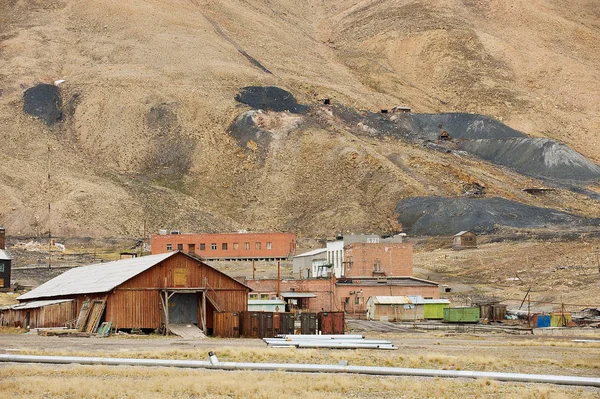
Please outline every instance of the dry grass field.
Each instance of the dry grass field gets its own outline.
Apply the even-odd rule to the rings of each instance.
[[[600,395],[599,388],[557,386],[544,384],[508,383],[486,380],[362,376],[327,374],[309,374],[274,372],[230,372],[186,369],[65,365],[29,365],[0,363],[0,397],[21,398],[76,398],[129,398],[134,397],[155,398],[271,398],[279,396],[321,398],[483,398],[594,398]],[[341,350],[306,350],[266,348],[262,341],[251,339],[222,339],[212,338],[196,341],[157,337],[63,338],[4,334],[0,332],[0,346],[3,353],[23,354],[207,360],[207,351],[215,351],[220,361],[335,364],[340,360],[348,360],[350,365],[371,365],[401,367],[533,373],[597,377],[600,373],[600,343],[573,343],[570,338],[519,337],[499,335],[439,334],[383,334],[400,348],[396,351]]]
[[[500,299],[504,303],[518,307],[530,286],[532,309],[540,311],[550,311],[560,309],[563,303],[567,311],[579,311],[586,307],[595,307],[600,296],[600,242],[597,238],[583,237],[572,241],[554,239],[548,240],[538,240],[490,242],[491,237],[479,237],[483,241],[477,249],[454,251],[450,249],[449,241],[444,245],[439,241],[418,246],[415,255],[415,275],[449,285],[453,291],[448,296],[458,302],[484,297]]]

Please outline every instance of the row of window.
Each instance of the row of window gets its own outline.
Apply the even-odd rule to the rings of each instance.
[[[255,250],[261,250],[262,246],[262,242],[255,242],[254,245]],[[206,251],[206,243],[199,243],[199,251]],[[229,243],[221,243],[221,250],[229,250]],[[195,244],[188,244],[188,252],[195,252]],[[251,247],[250,242],[244,242],[244,250],[250,250]],[[273,247],[272,242],[266,242],[266,249],[270,251]],[[239,250],[239,243],[232,243],[232,250]],[[173,244],[166,244],[166,251],[173,251]],[[211,250],[217,250],[217,243],[210,243]],[[177,244],[177,250],[183,251],[183,244]]]

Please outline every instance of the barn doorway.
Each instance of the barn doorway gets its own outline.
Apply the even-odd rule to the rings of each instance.
[[[198,294],[194,293],[176,293],[169,298],[169,322],[175,324],[194,324],[198,325]]]

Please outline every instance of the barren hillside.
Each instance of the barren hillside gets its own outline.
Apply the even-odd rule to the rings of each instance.
[[[5,153],[0,168],[0,222],[11,235],[43,234],[50,226],[54,235],[141,235],[144,219],[150,231],[165,227],[191,231],[284,229],[307,235],[328,235],[340,230],[390,232],[400,229],[396,207],[401,199],[418,196],[462,196],[465,184],[480,183],[486,186],[486,195],[571,212],[579,216],[600,217],[599,203],[584,192],[561,186],[545,196],[532,196],[520,190],[552,183],[476,156],[458,156],[391,135],[373,134],[368,121],[353,124],[339,109],[376,111],[406,104],[418,113],[467,112],[491,116],[530,136],[558,139],[596,163],[600,163],[600,142],[595,135],[600,127],[600,11],[594,1],[575,0],[567,7],[556,1],[303,1],[212,1],[100,0],[92,2],[34,0],[11,0],[0,3],[0,135]],[[253,110],[234,98],[246,86],[276,86],[288,91],[311,110],[306,114]],[[59,104],[63,116],[49,124],[24,112],[24,91],[42,83],[59,82]],[[256,137],[246,140],[233,129],[243,117],[250,118]],[[593,180],[579,187],[598,192],[598,182]],[[329,97],[338,108],[322,107],[321,99]]]

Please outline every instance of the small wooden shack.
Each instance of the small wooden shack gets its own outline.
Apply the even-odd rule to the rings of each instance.
[[[99,316],[99,321],[112,322],[113,328],[124,329],[158,329],[164,326],[168,328],[170,324],[195,324],[207,334],[213,329],[213,313],[223,311],[238,312],[247,310],[247,299],[250,288],[203,262],[198,258],[182,252],[170,252],[168,253],[134,258],[73,268],[16,299],[24,306],[33,301],[71,300],[74,304],[74,312],[52,320],[52,327],[58,322],[66,323],[77,316],[86,301],[102,301],[104,309]],[[31,328],[48,326],[45,321],[38,321],[35,325],[30,323]],[[13,319],[23,315],[12,314]],[[27,311],[21,307],[18,312]]]
[[[424,303],[422,297],[418,296],[371,296],[367,301],[367,316],[369,320],[388,321],[411,321],[424,319]]]
[[[462,231],[454,235],[453,244],[453,250],[459,250],[469,248],[477,248],[477,235],[471,231],[467,230],[468,231]]]

